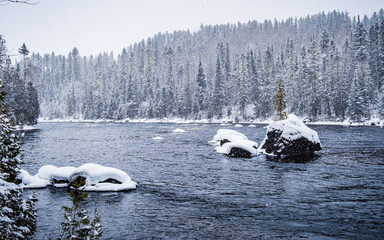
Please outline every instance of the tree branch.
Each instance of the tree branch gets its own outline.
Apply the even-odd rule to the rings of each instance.
[[[0,0],[0,6],[4,6],[9,4],[10,3],[21,3],[29,5],[36,5],[40,2],[38,1],[34,2],[30,2],[30,0]]]

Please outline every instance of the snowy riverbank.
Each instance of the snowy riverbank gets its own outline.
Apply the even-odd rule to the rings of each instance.
[[[50,123],[59,122],[66,123],[64,122],[83,123],[129,123],[127,122],[136,123],[165,123],[186,124],[190,124],[197,123],[201,124],[208,123],[228,125],[235,124],[238,126],[242,124],[252,126],[255,124],[259,124],[266,125],[272,122],[272,119],[264,120],[253,120],[245,122],[235,122],[231,120],[225,119],[209,119],[193,120],[189,120],[178,118],[149,119],[144,118],[140,119],[125,119],[121,120],[99,119],[95,120],[83,119],[73,119],[69,118],[63,119],[55,119],[39,118],[38,122],[43,123]],[[310,122],[305,119],[301,118],[304,123],[308,125],[324,125],[347,126],[384,126],[384,119],[374,118],[360,123],[352,122],[346,120],[342,122],[332,121],[322,121]],[[23,130],[30,130],[35,129],[33,126],[24,126]],[[19,128],[16,129],[20,130]]]

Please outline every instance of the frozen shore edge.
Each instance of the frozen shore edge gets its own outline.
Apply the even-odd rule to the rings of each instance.
[[[267,125],[273,121],[272,119],[265,120],[261,121],[255,120],[244,122],[235,122],[231,120],[225,119],[217,119],[187,120],[178,118],[150,119],[145,119],[147,118],[139,119],[125,119],[121,120],[99,119],[95,120],[81,119],[55,119],[39,118],[38,122],[41,123],[104,123],[163,123],[186,124],[238,124],[251,125],[255,124],[262,125]],[[321,121],[311,122],[300,119],[307,125],[313,125],[336,126],[377,126],[384,127],[384,119],[373,118],[364,122],[357,123],[346,120],[342,122],[328,121]]]

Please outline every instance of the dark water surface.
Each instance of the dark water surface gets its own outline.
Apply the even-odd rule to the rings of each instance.
[[[248,239],[252,238],[271,239],[281,238],[340,239],[384,239],[384,128],[373,127],[311,126],[318,132],[323,148],[318,157],[304,163],[271,160],[262,155],[249,159],[228,158],[215,152],[214,147],[207,144],[219,128],[230,128],[246,134],[249,139],[260,143],[266,134],[263,126],[238,128],[207,124],[76,123],[39,123],[37,131],[26,132],[24,137],[25,163],[22,167],[34,175],[41,166],[48,164],[59,166],[76,166],[89,162],[115,167],[127,172],[138,185],[138,189],[130,192],[104,193],[91,193],[83,205],[92,212],[96,206],[100,214],[103,231],[103,239]],[[37,190],[38,226],[37,239],[45,239],[57,236],[64,213],[60,206],[71,206],[71,199],[66,189],[50,188]],[[175,128],[184,129],[185,133],[172,133]],[[164,140],[152,140],[156,136],[161,136]],[[33,190],[27,190],[28,195]]]

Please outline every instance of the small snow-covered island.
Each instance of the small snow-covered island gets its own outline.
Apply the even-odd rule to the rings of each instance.
[[[74,183],[80,183],[81,190],[86,191],[123,191],[136,189],[137,183],[131,180],[127,173],[118,169],[110,167],[106,167],[98,164],[88,163],[77,168],[73,167],[58,167],[51,165],[46,165],[41,167],[36,175],[31,175],[26,171],[22,169],[20,174],[21,182],[21,187],[28,188],[43,188],[48,186],[61,187],[73,187]]]
[[[315,151],[320,151],[322,148],[317,132],[307,127],[295,114],[290,114],[287,119],[272,122],[266,127],[267,129],[266,135],[259,148],[257,143],[249,140],[244,134],[230,129],[219,129],[217,133],[209,143],[216,145],[219,145],[214,149],[218,152],[231,157],[240,157],[249,158],[257,155],[260,153],[280,157],[312,156]]]
[[[308,156],[313,155],[315,151],[318,151],[322,149],[320,141],[317,132],[311,129],[304,124],[297,116],[293,114],[289,114],[287,119],[274,122],[270,123],[267,127],[267,131],[266,136],[260,145],[259,153],[270,154],[280,157],[281,156],[289,157],[298,156]]]
[[[251,141],[243,134],[239,132],[229,129],[218,129],[217,133],[209,143],[214,144],[212,145],[217,145],[216,150],[218,152],[226,155],[232,157],[240,157],[249,158],[258,154],[257,148],[258,144],[255,142]]]

